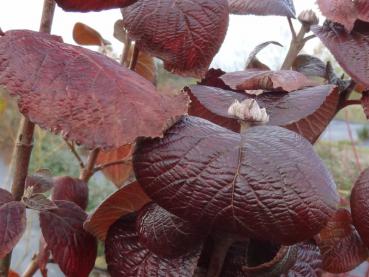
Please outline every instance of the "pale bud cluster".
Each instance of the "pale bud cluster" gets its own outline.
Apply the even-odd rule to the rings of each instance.
[[[247,99],[241,102],[237,100],[230,106],[228,110],[228,114],[237,118],[244,121],[249,122],[261,124],[265,124],[265,123],[269,122],[269,116],[267,113],[265,108],[261,108],[255,99]]]
[[[319,23],[319,19],[315,13],[314,11],[310,10],[303,10],[298,17],[298,19],[301,23],[309,26],[316,25]]]

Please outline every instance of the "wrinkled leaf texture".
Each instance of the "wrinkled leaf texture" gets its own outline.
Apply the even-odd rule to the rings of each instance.
[[[285,16],[295,18],[295,8],[292,0],[262,0],[264,1],[256,0],[228,0],[231,13],[236,14],[249,14],[265,16],[268,15],[272,15]]]
[[[196,248],[197,245],[201,244],[204,237],[198,228],[189,222],[182,219],[170,213],[156,204],[154,203],[150,203],[143,208],[140,212],[137,219],[137,230],[139,237],[139,242],[154,253],[162,257],[175,258],[186,254]]]
[[[73,202],[84,210],[86,209],[88,202],[88,185],[83,181],[79,179],[65,176],[55,178],[54,183],[54,188],[51,196],[52,200],[64,200]]]
[[[175,276],[188,277],[192,277],[197,265],[200,255],[202,247],[201,245],[191,252],[183,256],[171,259],[169,258],[161,258],[147,249],[139,242],[137,233],[135,220],[131,218],[123,217],[112,225],[109,230],[107,238],[105,242],[105,253],[108,266],[108,270],[112,277],[124,276],[127,277],[145,277],[149,276],[162,277],[171,277]]]
[[[304,88],[305,87],[311,86],[314,84],[304,75],[296,71],[289,70],[269,71],[254,69],[248,69],[248,70],[233,72],[224,74],[220,77],[224,82],[228,86],[235,90],[257,90],[259,89],[269,91],[284,91],[289,92]]]
[[[81,12],[98,11],[109,9],[117,8],[121,8],[129,5],[136,2],[138,0],[55,0],[56,3],[62,8],[67,11]]]
[[[146,194],[141,187],[138,182],[133,182],[121,188],[106,198],[96,209],[88,218],[84,224],[84,229],[86,230],[101,240],[105,240],[108,231],[111,225],[121,217],[130,213],[137,212],[145,205],[151,201],[151,200]]]
[[[367,247],[369,247],[369,201],[368,203],[369,195],[369,169],[365,169],[360,175],[358,179],[355,183],[352,189],[350,203],[351,210],[353,222],[361,238]]]
[[[55,40],[53,36],[25,30],[8,31],[0,40],[0,85],[5,85],[13,96],[17,97],[20,110],[25,115],[33,122],[56,133],[60,132],[71,140],[83,144],[88,147],[116,148],[122,145],[132,143],[137,137],[142,136],[152,137],[161,136],[169,121],[174,117],[184,114],[187,109],[187,96],[183,94],[173,97],[161,96],[150,82],[104,55],[76,46],[65,44]]]
[[[97,243],[95,238],[87,232],[83,230],[83,223],[86,219],[87,215],[82,209],[73,202],[56,200],[55,203],[58,207],[58,209],[49,211],[40,211],[40,223],[42,234],[55,261],[66,275],[70,277],[87,277],[94,266],[97,253]]]
[[[184,117],[168,131],[163,139],[147,140],[139,144],[133,158],[133,164],[137,179],[151,198],[166,210],[180,217],[205,227],[223,230],[245,236],[291,244],[295,242],[310,238],[319,232],[334,211],[338,201],[334,182],[323,164],[307,141],[293,132],[279,127],[269,126],[251,128],[242,136],[203,119],[195,117]]]
[[[164,61],[164,68],[174,73],[189,76],[200,76],[204,74],[208,68],[214,56],[218,51],[224,39],[227,30],[229,17],[227,0],[190,0],[186,1],[166,0],[159,1],[145,0],[141,0],[136,3],[122,10],[124,24],[128,31],[129,37],[136,42],[139,49],[147,52]]]
[[[320,232],[318,245],[323,259],[322,268],[326,271],[334,273],[344,273],[352,270],[364,261],[365,261],[368,256],[368,251],[366,247],[363,243],[358,233],[352,223],[351,213],[347,209],[341,208],[336,211],[336,212],[328,222],[326,226]]]
[[[26,226],[26,209],[24,204],[20,202],[14,200],[12,196],[9,192],[5,190],[0,188],[0,259],[4,258],[14,247],[18,242],[22,236],[25,230]]]
[[[234,118],[228,114],[228,108],[236,99],[240,102],[251,98],[256,99],[260,106],[265,108],[270,118],[268,125],[275,125],[285,127],[301,135],[313,143],[315,142],[335,115],[339,104],[339,93],[336,87],[331,85],[326,85],[303,89],[289,94],[282,92],[268,92],[256,97],[243,93],[206,86],[193,85],[186,89],[190,96],[192,102],[190,103],[189,114],[204,118],[231,130],[238,132],[240,127],[237,119]]]
[[[363,85],[364,87],[369,88],[369,23],[367,22],[357,21],[351,33],[349,33],[343,28],[337,24],[326,24],[322,27],[313,25],[312,30],[316,36],[318,36],[323,43],[330,51],[341,66],[355,81]]]
[[[318,58],[310,55],[302,54],[297,56],[293,63],[292,68],[292,69],[301,73],[305,75],[305,76],[316,77],[326,78],[327,77],[326,68],[326,64]]]
[[[357,19],[364,21],[369,21],[369,2],[366,0],[356,0],[352,1],[342,0],[317,0],[317,4],[318,4],[322,14],[332,21],[337,22],[345,26],[346,30],[349,32],[351,32]]]

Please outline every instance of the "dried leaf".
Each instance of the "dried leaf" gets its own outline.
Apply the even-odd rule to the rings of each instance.
[[[139,243],[135,221],[129,221],[124,218],[122,218],[112,225],[109,231],[105,244],[105,253],[108,266],[108,270],[112,277],[124,276],[127,277],[143,277],[152,276],[169,277],[173,276],[192,277],[197,265],[198,260],[201,252],[201,246],[198,246],[197,249],[186,255],[176,258],[171,259],[158,256],[151,252]]]
[[[129,37],[136,42],[139,49],[145,51],[154,56],[163,60],[165,69],[178,74],[190,76],[200,76],[204,74],[208,68],[213,58],[218,51],[224,39],[228,25],[229,12],[227,0],[192,0],[186,1],[166,0],[162,1],[142,0],[122,10],[124,25],[128,31]]]
[[[87,215],[81,208],[72,202],[66,201],[55,201],[55,203],[59,208],[55,210],[43,211],[40,212],[40,223],[43,236],[50,250],[55,261],[66,275],[72,277],[87,277],[94,266],[97,252],[97,243],[95,238],[83,230],[83,223],[86,219]]]
[[[107,40],[103,39],[99,32],[87,25],[79,22],[78,22],[74,25],[73,32],[73,38],[75,42],[81,45],[90,45],[101,46],[105,45],[110,44]]]
[[[47,169],[39,169],[34,173],[30,175],[27,176],[25,182],[25,189],[33,187],[32,188],[32,192],[35,193],[44,193],[52,189],[53,187],[53,177],[51,172]]]
[[[368,258],[368,251],[366,247],[363,243],[358,233],[352,223],[351,213],[347,209],[341,208],[336,211],[336,212],[328,222],[326,226],[320,232],[318,245],[323,259],[322,268],[326,271],[334,273],[342,273],[350,271],[357,267],[360,264]]]
[[[109,227],[116,221],[121,217],[130,213],[139,211],[144,205],[151,201],[151,200],[142,189],[138,182],[134,182],[121,188],[117,191],[104,200],[88,218],[84,224],[84,229],[92,234],[101,240],[105,240]]]
[[[256,46],[250,53],[246,62],[245,63],[245,69],[255,68],[258,69],[266,70],[270,70],[269,67],[268,67],[260,62],[256,57],[258,53],[266,47],[272,44],[275,45],[282,47],[284,46],[279,43],[280,42],[272,41],[269,41],[265,42]]]
[[[155,85],[156,83],[157,76],[156,71],[156,66],[154,61],[153,56],[152,56],[146,52],[142,51],[140,51],[138,57],[137,63],[135,68],[135,72],[143,77]],[[133,53],[133,48],[131,47],[129,56],[132,57]],[[132,59],[130,58],[127,60],[129,61]]]
[[[305,76],[327,78],[326,68],[326,64],[318,58],[310,55],[300,54],[302,55],[298,55],[294,61],[292,66],[293,70],[297,71],[305,75]]]
[[[132,164],[130,160],[132,152],[133,145],[129,144],[130,145],[124,145],[116,149],[105,151],[100,151],[96,161],[96,165],[99,166],[113,162],[118,161],[125,161],[127,162],[117,165],[113,165],[106,168],[101,171],[104,173],[105,177],[115,184],[118,188],[121,187],[133,171]]]
[[[326,24],[322,27],[318,26],[313,26],[312,29],[315,35],[319,37],[324,44],[330,51],[341,66],[355,81],[362,84],[367,88],[369,88],[369,69],[368,65],[369,57],[369,23],[365,22],[357,21],[351,33],[348,33],[343,27],[336,24]]]
[[[296,71],[289,70],[269,71],[260,70],[254,69],[249,69],[242,71],[227,73],[219,77],[224,81],[224,83],[235,90],[260,90],[275,91],[284,91],[289,92],[294,91],[310,86],[314,85],[314,83],[308,79],[303,74]]]
[[[83,12],[96,11],[107,10],[105,9],[121,8],[129,5],[133,3],[137,2],[137,0],[55,0],[56,3],[63,9],[67,11]]]
[[[38,193],[34,194],[33,194],[28,197],[23,197],[22,200],[25,205],[29,208],[40,211],[51,210],[59,208],[54,204],[54,202],[48,199],[45,195]]]
[[[67,176],[59,177],[54,179],[54,189],[51,196],[52,200],[64,200],[74,202],[84,210],[86,209],[88,202],[88,187],[86,183],[79,179],[74,178]]]
[[[150,197],[163,208],[174,214],[195,224],[264,240],[271,240],[288,244],[310,238],[319,232],[334,211],[339,199],[332,178],[319,158],[314,152],[309,142],[293,132],[277,127],[268,126],[251,128],[243,135],[230,131],[205,120],[194,117],[185,117],[171,128],[163,139],[147,140],[139,143],[133,158],[134,169],[137,179]]]
[[[156,204],[152,203],[145,206],[140,212],[136,222],[139,239],[139,243],[146,247],[152,252],[161,257],[174,258],[184,255],[194,250],[201,243],[205,236],[199,231],[199,229],[189,222],[171,214]]]
[[[13,96],[17,97],[20,110],[33,122],[56,133],[60,132],[66,137],[73,141],[81,143],[89,147],[116,148],[122,145],[132,143],[138,137],[152,137],[161,136],[171,119],[186,112],[188,103],[187,96],[183,94],[173,97],[160,95],[150,82],[105,56],[81,47],[64,44],[54,40],[50,35],[29,31],[8,31],[0,40],[0,85],[5,85]]]
[[[272,15],[285,16],[295,18],[295,8],[292,0],[262,0],[264,1],[256,0],[228,0],[231,13],[236,14],[246,14],[261,15],[263,16],[268,15]]]
[[[18,242],[22,236],[26,228],[26,209],[23,203],[16,201],[12,201],[2,204],[0,207],[0,259],[4,258],[15,246]]]

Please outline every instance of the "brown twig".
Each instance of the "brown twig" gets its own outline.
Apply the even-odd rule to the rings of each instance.
[[[135,43],[133,50],[133,53],[129,67],[130,70],[135,71],[136,66],[138,61],[139,51],[139,49]]]
[[[89,180],[92,176],[94,172],[94,169],[95,165],[100,149],[98,148],[95,149],[90,151],[90,153],[85,167],[81,170],[80,175],[80,179],[85,182],[88,183]]]
[[[316,38],[316,36],[314,35],[310,35],[306,37],[303,39],[304,44],[305,43],[312,39]]]
[[[28,173],[28,169],[33,146],[33,135],[35,126],[27,117],[22,117],[20,126],[18,131],[18,135],[12,159],[12,163],[14,166],[14,171],[12,187],[12,193],[14,198],[18,201],[22,198],[24,190],[25,179]],[[45,0],[43,6],[43,11],[40,26],[40,32],[50,33],[54,16],[55,4],[54,0]],[[0,276],[8,276],[9,268],[11,260],[11,251],[5,258],[0,260]]]
[[[39,268],[37,258],[38,260],[38,254],[35,254],[32,258],[32,259],[30,263],[25,271],[22,276],[23,277],[31,277],[36,273]]]
[[[228,237],[222,237],[215,240],[214,248],[212,253],[210,262],[207,274],[207,277],[218,277],[220,276],[227,253],[230,247],[233,243],[235,239]]]
[[[75,148],[75,146],[72,142],[71,144],[67,139],[64,139],[65,142],[74,156],[75,156],[79,164],[80,169],[83,169],[85,166],[83,161],[79,154]]]
[[[122,65],[128,66],[128,62],[129,52],[131,51],[129,51],[131,47],[132,41],[131,39],[127,38],[127,40],[124,46],[122,54],[121,61],[120,61]]]
[[[116,160],[116,161],[105,163],[107,164],[103,164],[94,168],[93,173],[95,173],[99,171],[103,170],[111,166],[123,164],[127,164],[131,162],[128,160]]]
[[[290,17],[287,17],[287,18],[289,25],[293,40],[294,39],[296,39],[296,32],[293,26],[293,25],[292,21]]]
[[[344,108],[351,105],[361,105],[361,100],[359,99],[357,100],[348,100],[344,101],[341,107],[342,108]]]

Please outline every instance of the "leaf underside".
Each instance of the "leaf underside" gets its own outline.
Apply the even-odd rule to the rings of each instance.
[[[292,0],[262,0],[264,1],[256,0],[228,0],[230,8],[230,12],[234,14],[249,14],[266,16],[267,15],[272,15],[285,16],[295,18],[295,8]]]
[[[137,2],[137,0],[55,0],[56,3],[62,8],[67,11],[81,12],[98,11],[109,9],[117,8],[121,8],[129,5],[133,3]]]

